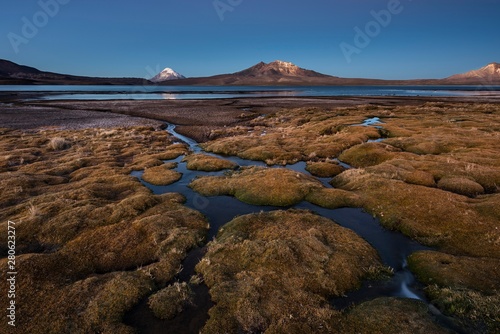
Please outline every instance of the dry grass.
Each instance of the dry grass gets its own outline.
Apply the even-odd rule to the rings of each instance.
[[[70,147],[71,145],[69,141],[68,142],[65,138],[57,137],[53,137],[55,138],[51,138],[48,144],[49,149],[56,151],[64,150]]]
[[[413,254],[409,259],[409,264],[411,268],[417,275],[419,280],[427,284],[436,284],[442,287],[452,287],[456,289],[471,289],[482,292],[486,294],[497,294],[500,286],[500,259],[457,256],[434,251],[423,251]]]
[[[382,267],[374,250],[363,240],[350,230],[341,227],[329,220],[305,211],[293,210],[255,214],[238,217],[226,225],[219,233],[216,240],[210,243],[207,255],[197,266],[197,270],[203,275],[216,306],[210,310],[210,318],[202,333],[264,332],[269,333],[304,333],[337,332],[337,326],[342,314],[332,309],[327,301],[330,296],[342,296],[346,291],[358,287],[368,268],[375,266]]]
[[[150,296],[148,302],[149,307],[150,307],[157,318],[164,319],[170,319],[174,317],[182,311],[186,305],[193,303],[192,298],[193,294],[189,286],[186,282],[180,283],[176,282]]]
[[[145,169],[143,176],[142,175],[143,180],[154,185],[161,186],[169,185],[176,182],[181,179],[182,175],[181,173],[171,170],[171,165],[162,165],[160,166],[153,167]]]
[[[193,181],[189,186],[204,196],[212,196],[231,195],[246,203],[257,205],[284,206],[290,206],[305,200],[322,207],[333,209],[344,207],[359,207],[362,203],[359,196],[351,192],[339,189],[326,188],[315,179],[307,175],[284,168],[273,168],[251,167],[219,177],[202,177]]]
[[[143,170],[152,167],[159,166],[164,164],[163,160],[172,160],[177,158],[180,156],[187,154],[188,151],[186,146],[182,144],[174,144],[162,148],[158,147],[155,151],[157,152],[153,154],[142,154],[141,151],[134,147],[127,150],[127,155],[130,155],[132,162],[130,166],[133,170]]]
[[[359,196],[351,192],[339,189],[325,188],[310,192],[305,199],[309,202],[319,206],[331,209],[346,207],[360,207],[362,203]]]
[[[331,162],[308,162],[306,168],[306,170],[316,177],[326,178],[329,177],[333,177],[339,174],[344,171],[344,168],[337,163]]]
[[[478,198],[474,203],[466,197],[438,189],[409,184],[398,180],[384,178],[367,170],[362,173],[355,171],[347,171],[333,179],[333,183],[336,187],[353,192],[360,196],[362,206],[380,219],[383,225],[391,229],[396,229],[413,238],[417,239],[425,244],[438,247],[443,250],[457,254],[488,257],[500,257],[500,232],[498,228],[498,210],[495,206],[500,205],[500,194],[483,198]]]
[[[432,302],[447,314],[459,318],[463,326],[471,332],[478,332],[496,333],[500,328],[500,296],[499,292],[500,282],[500,258],[484,258],[456,256],[433,251],[426,251],[413,254],[409,259],[410,268],[415,272],[419,280],[428,285],[426,292]]]
[[[236,164],[228,160],[224,160],[219,158],[203,154],[194,154],[188,156],[183,159],[183,161],[187,162],[187,169],[191,170],[204,171],[208,172],[217,171],[228,169],[234,169],[238,166]]]
[[[360,145],[355,146],[343,152],[339,157],[340,160],[349,164],[355,167],[366,167],[378,165],[385,161],[393,159],[396,156],[394,152],[400,151],[391,146],[380,143],[365,143]]]
[[[271,117],[259,117],[249,122],[247,127],[231,128],[224,131],[233,135],[229,137],[222,137],[202,145],[207,151],[227,155],[234,155],[247,159],[264,161],[271,165],[280,164],[294,163],[300,160],[308,160],[323,159],[337,156],[346,149],[370,139],[380,138],[380,134],[376,129],[369,127],[350,127],[346,125],[362,122],[363,117],[358,114],[339,118],[336,113],[327,114],[321,109],[302,108],[282,111]]]
[[[434,304],[446,314],[453,316],[459,319],[462,326],[470,333],[490,333],[492,334],[500,332],[500,297],[498,293],[493,295],[487,295],[473,290],[463,289],[453,289],[444,287],[440,287],[436,285],[432,285],[426,288],[426,292]]]
[[[448,177],[444,177],[440,179],[437,185],[440,189],[471,197],[474,197],[478,195],[484,194],[484,188],[478,183],[470,179],[462,177],[455,177],[452,176]]]
[[[407,299],[387,298],[380,298],[362,304],[347,313],[346,319],[340,326],[340,332],[345,333],[413,333],[417,334],[438,333],[451,333],[447,330],[442,328],[435,323],[425,304],[419,301]]]
[[[202,242],[208,226],[202,215],[183,206],[184,197],[176,194],[154,195],[129,173],[141,161],[180,153],[184,146],[172,145],[166,132],[149,128],[137,127],[104,132],[98,129],[55,131],[6,131],[0,138],[0,150],[9,154],[0,165],[0,183],[5,190],[0,197],[1,230],[5,232],[7,220],[16,221],[17,271],[24,273],[18,276],[17,287],[22,292],[16,300],[20,316],[16,322],[16,329],[25,333],[131,333],[131,329],[121,323],[124,314],[140,300],[148,296],[174,277],[187,251]],[[51,137],[71,140],[72,145],[63,151],[53,150],[48,144]],[[8,246],[5,239],[0,241],[0,249],[5,253]],[[0,332],[7,332],[6,322],[1,322]],[[4,279],[0,284],[2,291],[6,288]],[[3,266],[7,259],[0,259]]]

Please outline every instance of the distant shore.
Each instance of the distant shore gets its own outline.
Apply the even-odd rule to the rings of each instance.
[[[233,125],[242,124],[262,114],[271,114],[286,108],[308,107],[331,108],[360,105],[387,106],[413,105],[418,106],[430,102],[461,103],[489,103],[500,104],[500,98],[495,96],[469,97],[329,97],[244,98],[195,100],[111,100],[101,101],[97,100],[87,101],[76,100],[52,101],[36,100],[37,94],[24,93],[17,95],[4,94],[0,94],[0,123],[4,127],[18,129],[54,128],[75,129],[99,127],[103,128],[142,125],[161,127],[167,122],[179,125],[177,131],[200,142],[208,141],[211,131]]]

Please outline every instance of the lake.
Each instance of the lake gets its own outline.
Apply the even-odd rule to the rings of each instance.
[[[87,86],[63,85],[59,86],[41,85],[6,85],[0,87],[0,92],[23,93],[30,93],[33,98],[51,100],[150,100],[173,99],[209,99],[255,97],[308,97],[363,96],[423,96],[434,97],[477,96],[500,95],[500,86],[157,86],[153,85],[143,86]]]

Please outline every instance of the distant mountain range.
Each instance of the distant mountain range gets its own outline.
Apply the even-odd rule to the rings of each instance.
[[[287,85],[295,86],[344,85],[454,85],[458,84],[475,85],[500,85],[500,64],[492,63],[480,69],[461,74],[454,75],[444,79],[390,80],[355,78],[343,78],[322,74],[314,71],[301,68],[289,62],[279,60],[269,63],[261,62],[245,70],[229,74],[224,74],[207,77],[186,78],[170,68],[165,69],[149,80],[137,78],[102,78],[78,76],[41,71],[35,68],[16,64],[6,60],[0,60],[0,85],[28,85],[32,84],[37,85],[43,84],[54,85],[203,85],[226,86]]]
[[[105,78],[78,76],[41,71],[35,68],[16,64],[10,61],[0,59],[0,85],[30,85],[34,84],[59,85],[136,85],[151,84],[151,82],[147,80],[138,78]]]

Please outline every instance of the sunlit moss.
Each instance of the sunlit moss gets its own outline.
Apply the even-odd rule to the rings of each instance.
[[[191,170],[205,171],[207,172],[214,171],[218,171],[226,169],[233,169],[237,167],[237,165],[230,161],[207,155],[201,154],[195,154],[187,156],[184,160],[187,164],[187,168]]]
[[[300,202],[314,189],[318,189],[323,187],[321,183],[313,178],[304,174],[283,168],[267,168],[254,167],[243,169],[238,172],[234,172],[228,176],[214,177],[203,177],[195,180],[189,185],[196,191],[206,196],[230,195],[234,196],[244,202],[257,205],[289,206]]]
[[[159,166],[153,167],[146,169],[142,177],[144,181],[145,181],[154,185],[162,186],[171,184],[181,179],[182,175],[181,173],[171,170],[168,165],[163,165]]]

